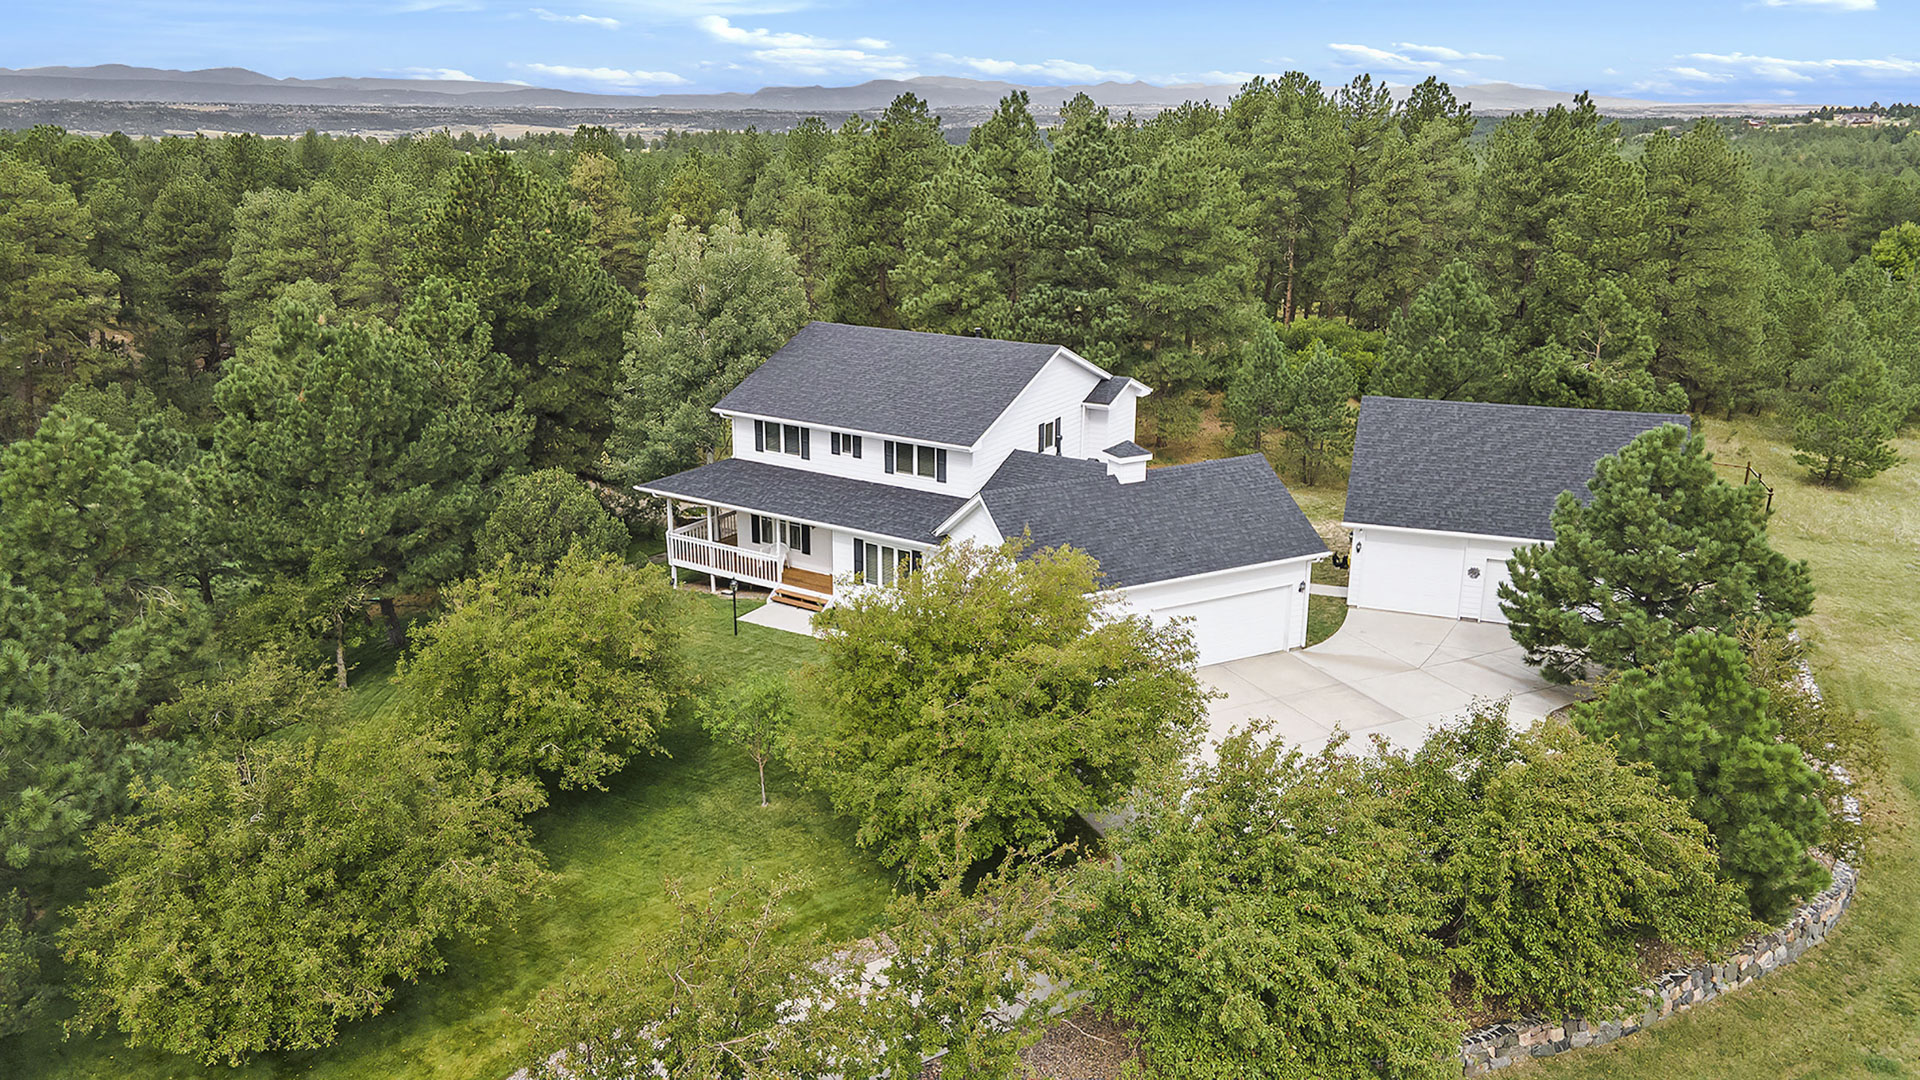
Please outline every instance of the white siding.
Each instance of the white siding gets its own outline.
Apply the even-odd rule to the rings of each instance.
[[[1507,561],[1515,550],[1511,541],[1489,537],[1459,536],[1414,530],[1390,530],[1360,526],[1354,529],[1355,546],[1349,600],[1353,606],[1461,619],[1501,620],[1496,593],[1498,581],[1507,580]]]
[[[1200,665],[1216,664],[1255,655],[1300,648],[1306,641],[1307,595],[1304,587],[1310,575],[1311,559],[1136,586],[1121,590],[1127,606],[1160,622],[1186,617],[1198,648]]]
[[[1137,441],[1136,406],[1139,394],[1130,386],[1109,406],[1107,424],[1103,443],[1092,449],[1103,449],[1123,441]]]
[[[1085,457],[1107,445],[1086,447],[1084,400],[1102,378],[1063,353],[1056,353],[974,446],[974,488],[959,493],[972,495],[1015,450],[1036,451],[1039,424],[1061,418],[1063,453],[1069,456]]]
[[[988,546],[996,546],[1003,542],[1004,537],[995,524],[984,504],[973,504],[954,525],[947,535],[952,542],[972,542]]]
[[[1100,450],[1120,440],[1108,437],[1110,408],[1091,404],[1082,404],[1083,437],[1083,453],[1079,456],[1090,457],[1094,451]]]
[[[751,419],[733,418],[733,456],[791,468],[914,489],[964,496],[973,494],[985,480],[984,475],[975,482],[972,466],[973,455],[966,450],[947,450],[948,466],[946,483],[914,475],[885,472],[885,439],[875,436],[862,436],[862,456],[856,459],[849,453],[833,454],[830,428],[810,427],[807,459],[788,453],[755,450],[754,423]]]

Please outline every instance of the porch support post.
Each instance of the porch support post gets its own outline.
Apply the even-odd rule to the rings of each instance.
[[[666,534],[667,549],[671,586],[677,589],[678,582],[677,575],[677,566],[672,562],[671,547],[671,536],[674,525],[674,501],[670,496],[666,501],[666,513],[664,526]]]

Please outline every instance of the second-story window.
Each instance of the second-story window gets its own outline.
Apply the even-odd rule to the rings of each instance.
[[[1038,439],[1037,452],[1042,453],[1052,452],[1057,455],[1061,453],[1062,419],[1056,418],[1055,420],[1038,424]]]
[[[845,454],[859,459],[862,455],[862,438],[858,435],[848,434],[837,432],[830,432],[830,450],[832,454],[837,455]]]
[[[804,426],[754,420],[756,449],[769,452],[791,454],[805,459],[810,457],[810,430]]]
[[[947,453],[946,449],[888,440],[884,453],[885,471],[889,473],[921,476],[943,483],[947,481]]]

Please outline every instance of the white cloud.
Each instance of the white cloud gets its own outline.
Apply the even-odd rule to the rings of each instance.
[[[1696,67],[1681,66],[1668,69],[1675,77],[1692,81],[1703,82],[1729,82],[1735,77],[1731,74],[1722,72],[1718,73],[1705,71]]]
[[[1242,85],[1257,77],[1273,80],[1278,80],[1282,76],[1277,72],[1260,72],[1211,70],[1202,72],[1186,73],[1174,73],[1168,76],[1168,81],[1175,84],[1230,85]]]
[[[618,19],[584,14],[563,14],[554,12],[544,8],[536,7],[529,10],[541,20],[547,21],[597,26],[609,30],[618,30],[621,24]]]
[[[401,70],[405,73],[419,79],[447,81],[477,81],[474,77],[458,69],[444,68],[408,67]]]
[[[1711,67],[1728,68],[1758,77],[1793,83],[1815,82],[1818,77],[1857,74],[1903,77],[1920,77],[1920,62],[1895,57],[1854,59],[1795,59],[1761,56],[1736,52],[1729,54],[1691,53],[1680,58]]]
[[[1442,74],[1465,77],[1474,77],[1473,73],[1441,60],[1415,57],[1404,51],[1392,51],[1364,45],[1345,43],[1329,43],[1328,48],[1350,59],[1359,61],[1371,67],[1400,72]],[[1443,47],[1415,46],[1421,49],[1438,49]],[[1455,53],[1462,57],[1479,54]]]
[[[983,73],[1001,77],[1012,76],[1037,76],[1066,83],[1081,83],[1111,81],[1133,81],[1138,77],[1131,72],[1115,69],[1105,69],[1079,62],[1060,59],[1051,59],[1036,63],[973,57],[943,57],[939,59],[951,60]]]
[[[555,78],[604,83],[613,86],[630,87],[654,85],[682,85],[689,81],[676,73],[597,67],[584,67],[529,63],[516,66]]]
[[[1776,8],[1801,7],[1835,11],[1864,11],[1877,9],[1877,0],[1762,0],[1763,6]]]
[[[1495,61],[1505,59],[1497,55],[1474,52],[1465,52],[1444,46],[1434,46],[1402,42],[1395,44],[1395,48],[1406,52],[1448,61],[1478,60],[1483,61]]]
[[[886,40],[864,37],[842,41],[801,33],[735,26],[726,17],[710,14],[694,19],[695,25],[718,41],[748,48],[750,56],[758,61],[811,75],[845,72],[894,77],[910,77],[918,72],[906,56],[878,52],[890,47]]]

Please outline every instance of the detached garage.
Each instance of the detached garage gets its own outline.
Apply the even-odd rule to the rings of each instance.
[[[1349,606],[1502,623],[1497,586],[1508,579],[1508,560],[1515,548],[1552,541],[1551,511],[1561,491],[1589,501],[1587,485],[1597,460],[1618,451],[1640,434],[1667,424],[1691,425],[1686,415],[1366,397],[1362,400],[1343,524],[1353,533]]]

